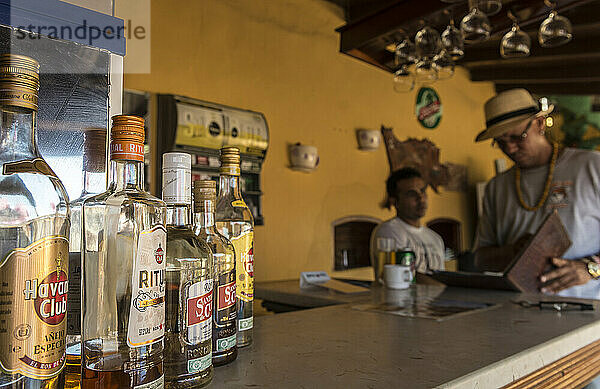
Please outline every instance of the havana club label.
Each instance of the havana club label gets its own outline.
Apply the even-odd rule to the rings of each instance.
[[[166,230],[161,225],[146,231],[140,233],[132,278],[132,294],[127,337],[127,343],[129,347],[138,347],[159,341],[163,338],[165,325],[165,286],[166,254],[164,250],[166,246]]]
[[[187,344],[197,344],[209,340],[212,335],[212,323],[213,289],[213,281],[211,279],[195,283],[190,286],[188,290],[188,297],[186,303]]]
[[[60,373],[65,363],[65,349],[68,284],[68,240],[61,236],[52,236],[37,241],[26,247],[13,249],[0,263],[0,371],[11,374],[18,373],[34,379],[43,379],[50,378]]]
[[[236,258],[237,288],[237,298],[247,302],[253,302],[254,284],[254,275],[253,238],[253,231],[248,231],[236,237],[231,237],[231,242],[235,249]]]

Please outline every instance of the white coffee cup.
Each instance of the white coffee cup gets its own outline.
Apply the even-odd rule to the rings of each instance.
[[[357,137],[360,150],[375,150],[379,147],[381,140],[381,133],[377,130],[368,130],[362,129],[357,131]]]
[[[404,289],[409,288],[412,280],[412,272],[410,266],[406,266],[394,264],[384,264],[384,270],[383,274],[384,284],[387,288],[394,289]]]
[[[314,169],[318,165],[319,161],[318,151],[316,147],[308,145],[303,145],[299,143],[291,146],[290,149],[290,160],[292,167],[298,168],[309,169]]]

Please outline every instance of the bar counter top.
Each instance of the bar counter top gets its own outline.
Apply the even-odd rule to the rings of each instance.
[[[515,381],[600,339],[600,302],[593,301],[596,310],[559,312],[535,307],[525,308],[511,301],[548,299],[558,300],[550,296],[531,296],[510,292],[417,285],[405,290],[396,291],[378,287],[365,294],[350,296],[324,290],[300,291],[297,280],[274,283],[256,283],[256,297],[286,303],[295,298],[294,305],[328,306],[255,318],[253,345],[239,350],[237,361],[216,369],[211,387],[244,388],[258,387],[265,388],[434,388],[497,388]],[[367,304],[430,300],[434,298],[450,301],[463,301],[494,304],[491,308],[458,315],[441,320],[402,316],[356,309]]]

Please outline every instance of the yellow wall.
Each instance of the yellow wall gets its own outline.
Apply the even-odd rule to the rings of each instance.
[[[367,215],[386,219],[393,214],[377,207],[384,194],[384,183],[389,171],[384,147],[372,153],[359,151],[356,144],[355,128],[378,129],[381,124],[394,127],[397,138],[427,137],[440,147],[442,160],[468,165],[470,183],[489,179],[493,172],[493,159],[501,155],[487,144],[475,145],[472,139],[483,126],[482,103],[494,93],[490,83],[471,83],[465,71],[460,68],[454,78],[433,85],[442,99],[444,114],[440,125],[433,131],[420,127],[414,115],[415,92],[404,94],[392,92],[392,75],[339,53],[339,35],[333,30],[344,23],[340,10],[321,0],[152,0],[151,75],[125,75],[125,88],[183,95],[263,112],[268,120],[271,138],[263,176],[265,226],[256,227],[255,272],[258,281],[297,278],[301,270],[333,270],[333,243],[331,223],[336,219],[350,215]],[[426,219],[444,216],[458,218],[464,222],[465,243],[470,244],[473,232],[474,196],[450,191],[438,195],[430,192],[430,207]],[[318,146],[321,162],[315,173],[307,174],[287,169],[287,143],[300,142]],[[366,269],[357,273],[372,274]]]

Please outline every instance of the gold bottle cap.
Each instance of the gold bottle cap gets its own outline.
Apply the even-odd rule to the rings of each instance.
[[[131,115],[114,115],[112,121],[110,151],[112,160],[123,160],[144,161],[144,142],[145,136],[144,123],[144,119],[140,117]]]
[[[32,109],[37,111],[38,107],[39,75],[39,64],[36,60],[22,55],[10,54],[4,54],[0,56],[0,105],[22,107]]]
[[[83,149],[84,153],[83,166],[85,171],[92,172],[105,172],[106,146],[106,140],[107,132],[106,128],[95,128],[91,127],[84,129],[84,144]]]
[[[220,158],[221,164],[220,173],[225,175],[240,176],[240,160],[241,160],[239,148],[235,147],[225,147],[221,149],[221,154]]]
[[[212,180],[198,180],[194,182],[193,188],[194,194],[194,198],[195,202],[199,202],[207,200],[216,201],[216,182]]]

